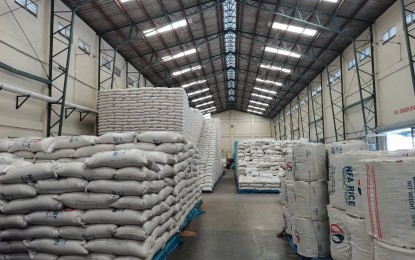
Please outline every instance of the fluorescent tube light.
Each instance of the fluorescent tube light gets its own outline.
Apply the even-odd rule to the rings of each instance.
[[[301,56],[300,54],[293,52],[282,49],[269,47],[265,47],[265,51],[282,55],[289,56],[297,58],[300,58]]]
[[[263,108],[262,108],[251,105],[248,105],[249,108],[250,106],[250,108],[264,111],[267,109]]]
[[[200,80],[198,81],[193,82],[186,84],[185,84],[180,87],[185,88],[186,88],[193,85],[200,84],[206,82],[206,80]]]
[[[262,116],[263,112],[253,110],[249,109],[247,111],[252,113],[261,114]]]
[[[301,34],[308,36],[314,36],[317,32],[316,30],[304,28],[305,27],[300,27],[291,25],[274,22],[272,26],[272,28],[276,29],[290,32],[294,33]]]
[[[168,61],[174,59],[175,59],[189,55],[193,54],[197,52],[196,49],[189,49],[191,50],[187,50],[183,52],[176,54],[172,56],[167,56],[160,58],[164,61]]]
[[[197,105],[196,104],[196,108],[208,105],[214,103],[214,101],[211,101]]]
[[[252,96],[254,96],[258,97],[272,100],[272,97],[270,97],[258,94],[254,93],[252,93]]]
[[[192,102],[197,102],[202,100],[207,99],[212,97],[212,95],[207,95],[209,96],[206,96],[192,100]]]
[[[178,28],[182,27],[187,25],[187,21],[185,19],[173,23],[169,25],[162,27],[158,29],[151,29],[143,31],[143,32],[145,36],[150,36],[158,34],[156,33],[161,33],[165,32]]]
[[[200,110],[203,114],[204,113],[209,112],[216,111],[216,107],[211,107],[206,109]]]
[[[282,83],[278,82],[276,82],[269,80],[265,80],[258,78],[255,79],[260,82],[273,84],[278,86],[282,86]]]
[[[270,70],[276,70],[281,71],[287,73],[291,73],[291,70],[280,67],[268,65],[260,64],[261,69],[262,68],[266,68]]]
[[[255,101],[251,100],[250,99],[250,103],[254,103],[255,104],[264,106],[268,107],[269,105],[270,104]]]
[[[325,0],[323,1],[335,3],[339,1],[337,0]]]
[[[254,89],[259,91],[262,92],[271,94],[275,94],[278,92],[274,91],[268,90],[257,87],[254,87]]]
[[[197,70],[202,68],[202,66],[198,65],[200,66],[197,66],[189,68],[179,71],[173,72],[172,74],[173,76],[177,76],[187,72]]]
[[[200,90],[189,93],[188,92],[188,96],[190,96],[198,94],[205,92],[209,90],[210,89],[207,88]]]

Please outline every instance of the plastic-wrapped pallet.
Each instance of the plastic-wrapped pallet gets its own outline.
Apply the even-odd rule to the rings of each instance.
[[[281,150],[283,149],[281,141],[269,140],[246,140],[238,142],[238,155],[237,174],[239,189],[242,190],[259,190],[276,191],[280,189],[281,185],[281,178],[285,176],[285,169],[283,168],[285,164],[285,153]]]
[[[203,191],[212,191],[215,184],[218,180],[223,172],[223,168],[221,158],[221,128],[219,119],[205,119],[201,134],[198,143],[198,148],[200,152],[201,160],[199,167],[200,172],[203,176]]]
[[[128,132],[135,131],[139,133],[147,131],[170,131],[180,133],[184,135],[188,141],[197,144],[202,127],[204,118],[199,110],[190,108],[187,95],[183,89],[177,88],[140,88],[136,89],[122,89],[100,91],[98,98],[98,111],[99,115],[98,122],[98,127],[99,135],[109,132]]]
[[[96,139],[87,137],[91,142],[80,142],[78,146],[68,140],[56,140],[56,147],[64,149],[75,149],[84,155],[93,153],[86,163],[78,162],[61,163],[54,161],[47,163],[38,163],[21,166],[12,166],[0,176],[0,182],[2,193],[7,195],[1,205],[0,230],[0,254],[9,259],[21,254],[18,259],[29,259],[28,250],[39,259],[114,259],[116,255],[144,259],[151,258],[181,226],[187,214],[199,199],[201,191],[201,179],[198,173],[197,163],[200,159],[193,144],[187,142],[183,136],[175,133],[161,132],[147,132],[137,135],[133,133],[109,133]],[[123,151],[118,147],[134,147]],[[147,150],[132,149],[142,147]]]
[[[366,171],[363,178],[361,179],[364,190],[364,195],[365,202],[368,206],[365,210],[367,232],[373,237],[382,242],[399,247],[414,247],[415,243],[415,222],[414,218],[415,206],[415,175],[414,171],[415,163],[415,158],[405,158],[388,158],[366,159]]]

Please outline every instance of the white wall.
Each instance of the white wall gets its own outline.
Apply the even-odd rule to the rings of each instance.
[[[219,118],[221,122],[221,135],[222,157],[226,157],[227,154],[229,158],[233,158],[233,147],[236,140],[256,139],[267,138],[271,138],[271,127],[270,120],[263,117],[258,116],[251,114],[233,110],[230,110],[225,112],[214,114],[213,113],[212,118]]]
[[[14,13],[23,30],[33,47],[34,51],[11,13],[0,16],[0,61],[15,68],[38,76],[47,79],[49,50],[50,1],[37,1],[39,15],[35,16],[22,8],[16,9],[20,6],[12,0],[5,1],[0,1],[0,15],[9,11],[8,4],[12,10],[17,9]],[[94,109],[97,109],[98,79],[98,61],[99,54],[98,37],[93,30],[77,17],[74,24],[73,43],[66,101]],[[37,136],[46,136],[47,108],[46,103],[30,99],[17,110],[15,108],[15,95],[0,91],[0,137]],[[96,126],[96,116],[88,115],[83,121],[79,121],[79,113],[75,112],[64,121],[63,133],[72,135],[81,134],[94,134]],[[0,82],[9,84],[43,94],[47,95],[47,85],[0,69]],[[116,64],[121,70],[121,77],[115,77],[115,88],[126,88],[126,62],[121,56],[117,54]],[[78,46],[79,37],[90,45],[90,54],[85,54]],[[64,11],[70,10],[61,2],[55,0],[55,10]],[[59,63],[64,65],[66,55],[62,54],[58,56]],[[59,22],[65,25],[63,20],[55,16],[55,31]],[[59,13],[63,17],[68,19],[71,13]],[[64,37],[57,35],[63,42],[67,41]],[[58,44],[55,49],[61,48],[64,44]],[[63,80],[59,79],[56,84],[61,85]],[[55,64],[54,69],[55,76],[58,71]],[[133,67],[129,64],[129,70],[134,71]],[[142,77],[142,84],[144,83],[144,78]],[[103,40],[103,45],[107,44]],[[140,85],[136,83],[136,87]]]
[[[402,125],[409,126],[413,124],[415,117],[415,110],[404,112],[402,109],[415,105],[415,95],[412,85],[410,74],[402,21],[402,17],[399,2],[399,0],[377,19],[373,26],[373,30],[374,42],[373,46],[375,67],[375,86],[377,107],[377,126],[381,129],[392,127],[398,125]],[[343,52],[341,62],[339,57],[329,66],[329,70],[337,66],[342,62],[343,101],[345,107],[360,100],[356,69],[348,70],[348,61],[354,58],[354,50],[352,44]],[[364,128],[362,111],[360,105],[348,109],[345,113],[344,125],[346,134],[346,139],[353,139],[364,138],[363,126]],[[334,127],[329,90],[327,84],[327,74],[325,70],[322,74],[323,80],[323,107],[325,134],[326,142],[331,142],[335,140],[334,135]],[[363,43],[369,39],[369,30],[365,30],[356,40],[357,51],[361,51],[371,45]],[[382,35],[390,28],[395,25],[397,29],[397,35],[388,42],[384,44],[382,42]],[[360,61],[358,56],[357,60],[362,70],[371,72],[371,63],[366,63],[367,60]],[[364,84],[369,82],[370,78],[366,73],[360,73],[361,81],[365,88],[369,86]],[[311,139],[315,139],[315,129],[313,125],[311,127]],[[298,101],[295,99],[285,108],[287,109]],[[301,98],[306,95],[306,89],[300,93]],[[313,116],[310,112],[310,121],[313,122]],[[413,30],[415,25],[413,24],[408,28]],[[290,138],[290,132],[286,135]]]

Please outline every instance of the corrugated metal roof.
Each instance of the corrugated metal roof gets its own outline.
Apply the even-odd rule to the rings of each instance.
[[[133,26],[136,39],[119,47],[119,53],[156,86],[179,87],[186,83],[206,79],[206,83],[189,87],[189,92],[209,86],[210,91],[206,95],[211,94],[218,112],[233,109],[246,111],[250,99],[263,102],[263,99],[251,96],[254,86],[264,86],[255,78],[288,83],[291,88],[278,91],[277,97],[272,103],[273,110],[266,116],[274,116],[317,76],[325,69],[325,65],[335,59],[350,43],[350,39],[339,35],[338,31],[353,38],[357,37],[387,9],[395,0],[340,0],[336,3],[320,0],[282,0],[278,1],[270,0],[257,1],[249,0],[237,0],[236,39],[236,103],[231,107],[227,101],[227,75],[225,58],[224,35],[222,0],[211,1],[207,0],[165,0],[145,1],[133,0],[122,2],[118,0],[92,0],[81,7],[76,14],[83,20],[114,48],[121,42],[128,38],[130,26]],[[272,21],[319,30],[315,37],[307,37],[271,29]],[[149,37],[144,36],[143,31],[150,29],[163,27],[181,19],[187,19],[190,25]],[[265,46],[281,47],[304,55],[300,58],[277,55],[264,51]],[[198,53],[166,62],[160,58],[179,53],[197,47]],[[293,70],[290,74],[260,68],[260,64],[270,64]],[[173,77],[172,72],[202,64],[202,69]],[[74,8],[77,0],[62,0],[68,7]],[[320,29],[325,26],[331,30]]]

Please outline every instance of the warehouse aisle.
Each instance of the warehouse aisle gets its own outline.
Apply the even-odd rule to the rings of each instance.
[[[184,244],[175,250],[168,260],[207,260],[258,259],[265,260],[269,259],[278,260],[283,260],[298,259],[289,247],[288,243],[285,239],[276,237],[277,232],[279,232],[283,226],[282,209],[279,203],[279,197],[274,194],[238,194],[235,189],[234,176],[232,171],[228,171],[218,185],[214,193],[208,194],[203,194],[204,203],[201,209],[208,211],[191,223],[184,233]]]

